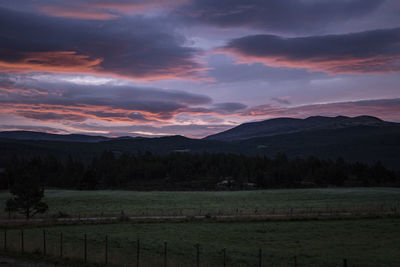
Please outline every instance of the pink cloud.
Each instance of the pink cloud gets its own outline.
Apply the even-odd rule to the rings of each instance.
[[[47,15],[57,17],[61,17],[77,19],[98,20],[108,20],[117,18],[125,14],[145,15],[150,12],[165,12],[170,10],[177,6],[187,3],[187,0],[139,0],[125,1],[121,0],[111,1],[76,1],[72,0],[63,5],[38,5],[34,7],[39,11]]]
[[[46,14],[50,16],[59,17],[63,17],[77,19],[100,20],[108,20],[113,19],[118,17],[118,15],[112,14],[107,11],[99,9],[95,9],[85,6],[39,6],[37,9],[41,12]]]
[[[17,54],[20,58],[18,60],[10,61],[0,60],[0,70],[4,72],[6,71],[29,72],[34,71],[72,73],[91,73],[100,70],[100,64],[102,61],[101,57],[93,59],[87,55],[81,55],[74,51],[55,51],[53,52],[25,52]]]
[[[228,44],[216,51],[226,53],[238,58],[240,63],[253,63],[258,62],[268,66],[277,67],[299,68],[311,71],[322,72],[333,74],[341,74],[345,73],[354,74],[379,73],[389,73],[400,72],[400,28],[397,28],[336,35],[327,35],[289,38],[273,35],[252,35],[231,40]]]

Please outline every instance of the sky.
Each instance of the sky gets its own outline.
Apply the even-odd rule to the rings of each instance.
[[[74,133],[109,136],[148,136],[181,135],[194,138],[200,138],[228,129],[245,122],[281,117],[305,118],[311,116],[350,116],[369,115],[400,123],[400,1],[396,0],[150,0],[0,0],[0,131],[25,130],[64,134]]]

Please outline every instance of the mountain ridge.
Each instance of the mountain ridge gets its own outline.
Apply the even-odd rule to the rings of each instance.
[[[363,117],[357,120],[365,120],[362,125],[350,126],[345,123],[345,127],[335,127],[319,129],[313,129],[296,132],[265,136],[228,142],[208,139],[193,139],[178,135],[152,138],[111,138],[105,141],[89,142],[50,140],[24,140],[0,138],[0,168],[5,166],[16,156],[22,158],[43,157],[49,155],[53,155],[61,159],[67,159],[69,155],[73,156],[82,160],[88,162],[105,151],[111,151],[118,155],[126,153],[143,153],[147,151],[156,154],[179,153],[185,152],[194,153],[228,153],[248,155],[273,157],[278,153],[285,153],[289,158],[315,156],[322,159],[334,159],[341,157],[352,162],[360,161],[366,163],[373,163],[379,160],[386,166],[392,169],[400,170],[399,162],[400,158],[400,123],[390,123]],[[319,116],[318,120],[326,120]]]
[[[353,117],[341,116],[332,117],[318,116],[312,116],[304,119],[283,117],[281,118],[275,118],[257,122],[244,123],[225,131],[205,137],[204,139],[208,140],[231,141],[236,141],[254,138],[284,134],[321,129],[334,129],[351,127],[356,126],[383,126],[394,125],[397,123],[388,122],[372,116],[367,116],[362,116]]]
[[[102,136],[96,136],[80,134],[58,134],[41,132],[31,131],[2,131],[0,134],[0,138],[8,139],[21,140],[25,140],[48,141],[56,141],[79,142],[98,142],[105,141],[113,139],[108,137]]]

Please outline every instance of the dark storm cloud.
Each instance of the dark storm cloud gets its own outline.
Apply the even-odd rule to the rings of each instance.
[[[256,35],[248,36],[232,40],[221,50],[239,56],[243,62],[259,62],[270,66],[304,68],[313,71],[319,71],[331,73],[377,73],[400,72],[400,28],[396,28],[338,35],[330,35],[292,38],[285,38],[274,35]]]
[[[258,28],[264,30],[295,32],[307,32],[320,29],[327,25],[365,16],[376,10],[385,0],[308,0],[304,1],[296,0],[232,0],[193,0],[182,8],[176,11],[178,15],[190,21],[197,22],[224,27],[234,27],[241,26]]]
[[[165,20],[158,18],[146,18],[139,16],[133,16],[104,21],[82,20],[42,16],[0,8],[0,71],[41,71],[83,73],[108,74],[117,76],[152,79],[160,79],[182,77],[189,77],[194,78],[202,68],[194,59],[200,52],[196,49],[184,46],[185,40],[183,36],[177,34],[172,26]]]

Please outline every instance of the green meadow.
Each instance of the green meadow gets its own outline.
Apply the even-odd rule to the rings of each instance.
[[[49,206],[49,210],[43,217],[58,216],[60,213],[74,217],[105,216],[119,216],[122,210],[128,216],[155,215],[212,215],[221,214],[226,215],[231,214],[269,214],[273,212],[280,213],[287,213],[290,209],[311,211],[350,210],[389,210],[394,207],[399,207],[400,199],[400,188],[329,188],[327,189],[293,189],[271,190],[199,192],[159,192],[113,191],[79,191],[57,190],[46,190],[44,200]],[[0,196],[0,215],[5,219],[8,215],[4,210],[5,200],[10,197],[9,192],[2,192]]]
[[[108,253],[109,265],[122,266],[137,266],[137,239],[140,239],[140,267],[163,266],[164,254],[164,242],[167,241],[168,266],[196,266],[196,243],[200,246],[200,266],[223,266],[223,249],[226,249],[226,266],[258,266],[259,249],[261,249],[263,266],[294,266],[293,256],[297,257],[298,266],[343,266],[343,259],[347,258],[348,266],[377,267],[400,266],[400,219],[397,215],[392,217],[366,218],[353,216],[347,219],[329,218],[325,219],[301,220],[295,217],[285,220],[265,221],[249,219],[245,220],[217,221],[210,219],[199,221],[187,220],[180,222],[175,221],[145,222],[124,221],[110,223],[94,222],[90,224],[78,223],[62,224],[58,223],[8,224],[7,237],[7,255],[21,258],[21,227],[24,227],[24,243],[25,257],[71,266],[83,265],[84,245],[84,235],[87,235],[87,251],[88,263],[96,266],[103,265],[105,261],[105,239],[108,235]],[[329,188],[327,189],[292,189],[276,190],[197,192],[162,192],[46,190],[44,201],[48,204],[50,209],[43,217],[69,216],[73,217],[118,216],[123,211],[126,216],[160,215],[235,215],[283,213],[293,209],[301,212],[318,211],[373,211],[377,212],[399,210],[400,188]],[[4,191],[0,196],[0,208],[3,219],[8,216],[4,209],[4,202],[10,195]],[[47,255],[43,257],[43,231],[46,231],[46,245]],[[63,233],[63,257],[60,258],[60,233]],[[0,246],[4,245],[4,236],[0,231]]]

